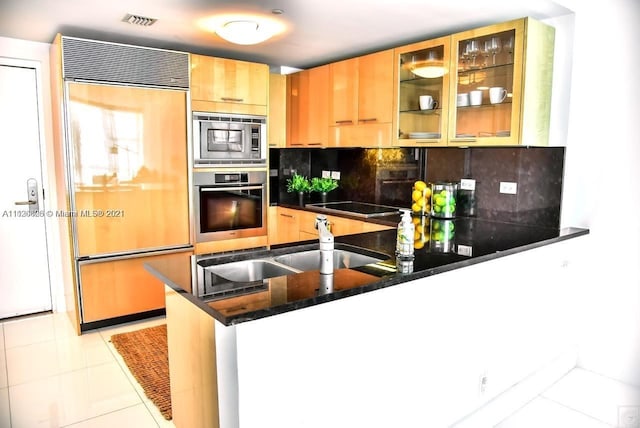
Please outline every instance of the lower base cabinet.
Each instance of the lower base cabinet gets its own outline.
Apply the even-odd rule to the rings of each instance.
[[[168,350],[172,412],[172,423],[179,428],[201,427],[216,428],[221,426],[219,421],[216,352],[214,320],[211,316],[196,308],[191,302],[169,287],[165,285],[166,310]]]

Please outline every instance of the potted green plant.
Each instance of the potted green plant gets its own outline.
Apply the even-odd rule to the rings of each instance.
[[[304,192],[311,192],[311,185],[309,180],[307,177],[294,173],[290,179],[287,179],[287,192],[291,193],[295,192],[298,193],[299,203],[300,206],[304,206]]]
[[[310,185],[311,191],[320,193],[322,203],[326,202],[327,198],[327,193],[334,190],[338,187],[338,181],[334,179],[330,178],[325,178],[313,177]]]

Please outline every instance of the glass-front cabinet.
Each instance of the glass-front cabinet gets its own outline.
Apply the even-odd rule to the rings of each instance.
[[[395,132],[397,139],[394,144],[400,146],[415,146],[419,145],[432,146],[446,145],[447,139],[448,108],[450,100],[449,91],[450,44],[451,36],[413,44],[395,49],[395,55],[398,62],[397,73],[398,90],[397,97],[398,114]]]
[[[475,29],[428,41],[416,43],[395,49],[397,65],[397,114],[394,145],[399,146],[540,145],[548,145],[554,46],[554,28],[530,18],[516,20]]]
[[[548,141],[554,37],[553,28],[528,18],[517,20],[463,32],[452,36],[451,86],[448,145],[546,145]]]

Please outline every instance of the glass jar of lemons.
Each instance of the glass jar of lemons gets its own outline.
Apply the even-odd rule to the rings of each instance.
[[[429,215],[431,207],[431,187],[423,181],[419,180],[414,183],[412,191],[412,207],[411,205],[413,215]]]

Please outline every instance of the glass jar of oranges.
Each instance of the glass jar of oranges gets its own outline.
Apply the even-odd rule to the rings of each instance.
[[[456,213],[457,185],[456,183],[444,182],[441,182],[432,184],[431,201],[431,216],[439,218],[451,218],[455,217]]]
[[[411,205],[413,215],[429,215],[431,207],[431,195],[432,191],[429,185],[423,181],[419,180],[414,183],[412,191],[412,207]]]

